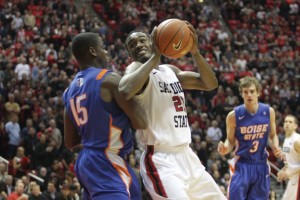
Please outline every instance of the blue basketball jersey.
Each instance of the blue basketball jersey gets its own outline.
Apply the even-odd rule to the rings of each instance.
[[[103,101],[100,96],[100,91],[101,85],[105,77],[111,73],[111,71],[105,69],[101,69],[93,67],[90,67],[79,72],[64,93],[63,96],[65,107],[70,117],[77,129],[82,139],[81,142],[84,147],[88,148],[103,149],[107,149],[118,154],[118,155],[123,156],[132,150],[132,139],[133,135],[130,126],[129,119],[117,104],[113,102],[108,103]]]
[[[267,143],[270,129],[270,120],[269,105],[260,103],[258,109],[256,113],[252,115],[246,109],[244,105],[241,105],[235,108],[236,124],[235,136],[237,141],[236,149],[236,155],[241,157],[239,158],[243,160],[254,161],[263,161],[267,159],[268,155],[266,148]]]

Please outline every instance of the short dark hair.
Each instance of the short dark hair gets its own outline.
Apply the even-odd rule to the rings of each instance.
[[[127,36],[125,40],[125,45],[127,52],[129,52],[128,45],[128,40],[131,35],[135,33],[140,33],[144,34],[150,39],[151,39],[151,35],[142,31],[136,30],[134,30],[130,32]]]
[[[89,32],[84,32],[86,33],[81,33],[75,36],[72,40],[72,50],[73,54],[78,61],[82,60],[87,54],[87,51],[88,53],[90,47],[95,47],[98,45],[98,41],[99,35],[95,33]]]
[[[291,114],[289,114],[284,118],[288,117],[292,117],[294,120],[295,124],[299,125],[298,124],[298,120],[296,116]]]

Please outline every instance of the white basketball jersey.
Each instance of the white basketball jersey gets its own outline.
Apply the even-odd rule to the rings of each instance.
[[[300,136],[298,133],[294,132],[290,137],[286,137],[284,141],[283,147],[283,151],[286,157],[286,160],[288,164],[288,168],[291,170],[296,169],[300,167],[300,153],[296,152],[295,148],[294,147],[294,142],[300,138]]]
[[[188,145],[191,141],[191,133],[186,110],[184,93],[180,83],[174,72],[167,65],[160,65],[158,71],[157,69],[153,69],[149,76],[149,82],[143,93],[138,95],[135,97],[141,104],[145,110],[147,115],[149,124],[148,128],[140,132],[139,136],[138,136],[141,142],[148,145],[153,145],[158,148],[163,148],[174,147],[184,145]]]

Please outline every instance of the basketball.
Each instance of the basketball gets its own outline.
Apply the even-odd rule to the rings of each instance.
[[[190,50],[193,44],[193,40],[190,29],[189,28],[185,22],[179,19],[168,19],[159,24],[157,28],[156,41],[157,46],[159,50],[162,54],[163,55],[170,58],[179,58],[187,54]]]

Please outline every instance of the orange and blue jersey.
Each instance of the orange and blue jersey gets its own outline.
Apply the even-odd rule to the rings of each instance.
[[[231,169],[233,172],[228,190],[228,199],[233,200],[263,200],[268,199],[270,188],[270,173],[267,161],[268,154],[266,149],[270,128],[270,117],[269,106],[260,102],[257,112],[253,114],[248,113],[244,105],[241,105],[235,108],[236,124],[235,136],[236,140],[236,146],[234,163],[231,163]]]
[[[256,114],[249,114],[244,105],[241,105],[235,108],[236,124],[235,137],[237,141],[237,149],[235,155],[241,157],[239,158],[251,161],[264,161],[267,159],[268,155],[266,148],[267,143],[270,129],[270,119],[269,106],[260,102]]]
[[[126,154],[131,152],[133,145],[133,134],[130,125],[129,118],[117,104],[116,102],[104,102],[100,96],[102,81],[112,72],[105,69],[99,69],[94,67],[90,67],[79,72],[64,93],[63,96],[65,107],[72,121],[81,137],[81,143],[84,149],[79,152],[75,167],[76,176],[84,189],[83,195],[83,199],[106,199],[117,200],[122,199],[141,200],[141,195],[140,186],[137,177],[127,161],[124,159]]]
[[[85,147],[105,150],[106,149],[115,152],[123,157],[125,155],[129,153],[132,149],[132,131],[130,127],[129,119],[117,104],[113,102],[108,103],[103,101],[100,97],[100,88],[105,76],[109,75],[112,72],[105,69],[101,69],[91,67],[79,72],[64,93],[63,97],[66,109],[70,117],[77,129],[81,137],[81,144]]]

